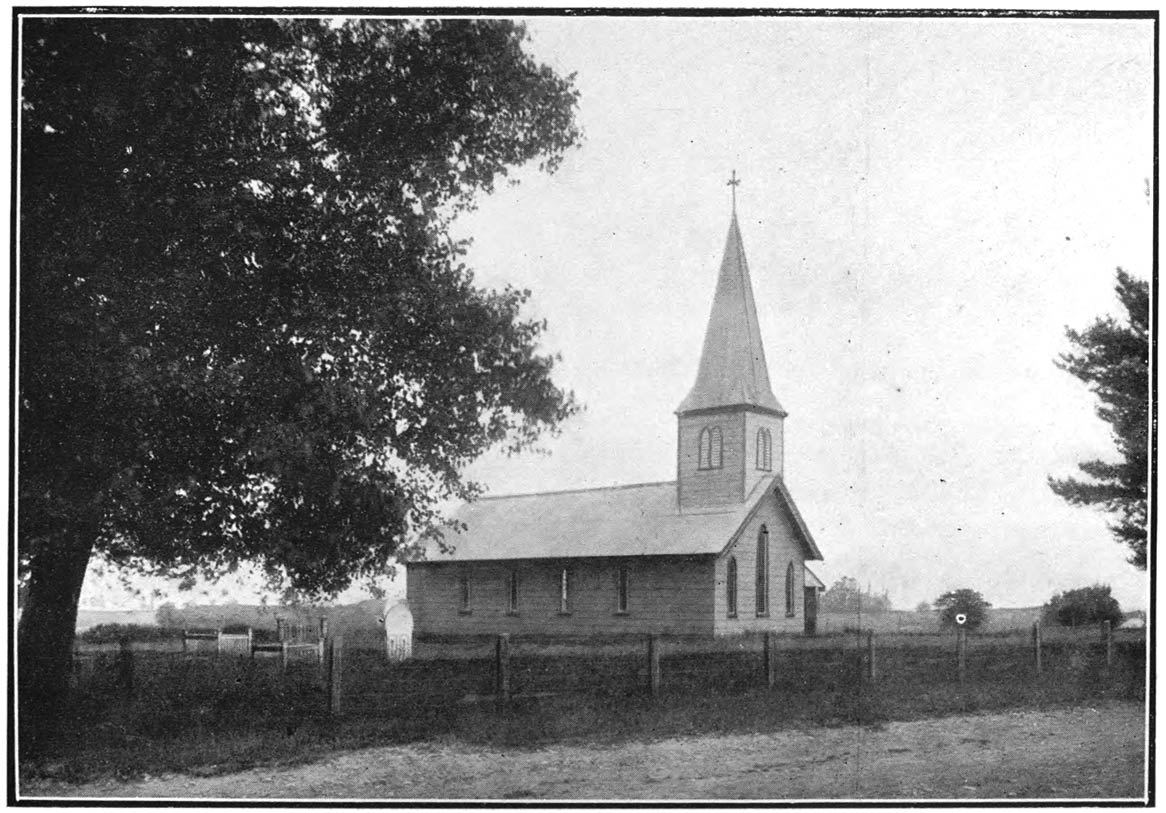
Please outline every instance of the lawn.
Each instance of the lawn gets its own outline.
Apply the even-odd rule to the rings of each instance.
[[[1096,633],[1053,636],[1043,648],[1043,673],[1036,675],[1029,640],[1023,636],[976,636],[969,643],[965,681],[958,681],[953,638],[899,636],[878,640],[877,678],[868,679],[863,641],[856,636],[788,641],[776,652],[775,686],[766,687],[759,638],[702,645],[692,641],[664,641],[661,690],[655,697],[647,693],[647,663],[642,642],[624,641],[610,647],[516,642],[511,651],[511,703],[500,706],[493,701],[494,667],[489,645],[464,645],[461,657],[434,657],[391,663],[376,649],[344,648],[341,664],[341,714],[330,715],[322,669],[309,657],[294,659],[284,674],[277,658],[197,655],[144,651],[134,652],[132,691],[124,685],[117,653],[99,653],[80,674],[69,714],[73,724],[42,758],[21,761],[22,777],[48,777],[75,782],[165,773],[218,774],[256,766],[301,763],[338,751],[383,744],[454,740],[470,744],[531,747],[552,742],[609,742],[692,734],[772,732],[790,728],[904,720],[1009,708],[1051,708],[1110,698],[1142,700],[1145,694],[1145,637],[1122,636],[1115,644],[1115,663],[1107,667]]]

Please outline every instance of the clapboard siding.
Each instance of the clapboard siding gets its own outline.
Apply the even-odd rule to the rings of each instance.
[[[651,632],[685,634],[713,634],[715,556],[675,556],[556,560],[521,560],[455,563],[417,562],[408,564],[407,592],[416,634],[523,634],[584,635],[599,633]],[[628,567],[628,613],[617,613],[617,573],[621,563]],[[561,614],[559,602],[560,573],[564,566],[571,572],[568,614]],[[459,574],[468,573],[471,587],[470,612],[459,611]],[[508,583],[512,569],[518,572],[518,613],[508,613]]]
[[[744,502],[745,420],[743,412],[734,410],[681,416],[679,420],[678,457],[678,478],[680,509],[698,508]],[[721,468],[703,470],[699,468],[699,442],[701,431],[706,427],[720,427],[723,443]]]
[[[715,632],[719,635],[761,630],[801,632],[804,624],[804,552],[789,514],[771,491],[728,549],[716,559]],[[756,569],[758,536],[763,523],[769,531],[769,617],[758,617],[756,613]],[[728,617],[727,578],[727,563],[730,556],[736,557],[738,580],[737,597],[738,610],[736,619]],[[787,618],[785,588],[787,565],[794,562],[794,616]]]

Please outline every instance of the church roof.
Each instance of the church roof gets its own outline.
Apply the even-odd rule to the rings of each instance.
[[[771,388],[758,322],[749,273],[735,210],[732,217],[703,346],[696,382],[677,410],[678,414],[730,406],[750,406],[785,415]]]
[[[677,506],[675,481],[613,487],[486,498],[462,506],[453,518],[466,526],[462,533],[447,533],[445,541],[455,549],[444,553],[431,543],[426,559],[433,561],[477,561],[555,558],[717,554],[726,548],[771,489],[784,502],[805,545],[808,559],[822,558],[785,485],[775,474],[760,481],[746,501],[735,505],[680,514]]]

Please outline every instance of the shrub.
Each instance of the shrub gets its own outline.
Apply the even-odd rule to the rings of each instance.
[[[1097,623],[1108,620],[1116,627],[1124,618],[1118,601],[1112,597],[1110,585],[1095,584],[1089,587],[1084,587],[1055,594],[1043,607],[1043,617],[1046,623],[1053,623],[1071,627],[1088,624]]]
[[[957,590],[945,593],[935,600],[934,604],[935,608],[941,611],[941,626],[947,628],[953,628],[957,626],[956,617],[961,614],[967,616],[963,627],[967,629],[977,629],[985,622],[987,615],[987,611],[991,606],[978,591],[967,588],[962,588]]]
[[[82,632],[78,637],[83,642],[93,644],[116,643],[124,639],[133,642],[153,642],[170,640],[181,637],[182,633],[181,629],[135,624],[106,623],[98,625]]]

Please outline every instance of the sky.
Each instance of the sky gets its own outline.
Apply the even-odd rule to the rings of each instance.
[[[497,494],[675,479],[675,409],[693,383],[730,215],[729,173],[739,174],[738,209],[774,391],[787,411],[785,477],[826,560],[812,566],[828,584],[847,574],[889,593],[896,607],[908,608],[950,589],[971,586],[997,606],[1040,605],[1055,591],[1108,582],[1125,607],[1146,607],[1147,577],[1131,567],[1097,511],[1069,506],[1049,491],[1046,476],[1072,474],[1078,461],[1115,454],[1088,389],[1052,363],[1070,348],[1063,331],[1120,310],[1112,290],[1117,266],[1148,279],[1152,264],[1153,32],[1151,21],[769,18],[735,19],[530,19],[531,52],[560,72],[575,73],[586,140],[552,177],[525,171],[461,223],[480,283],[531,288],[530,314],[549,320],[546,347],[562,355],[556,378],[587,406],[539,456],[482,459],[470,472]]]
[[[693,383],[730,216],[729,174],[739,175],[738,211],[773,388],[785,410],[785,478],[826,561],[810,565],[826,583],[851,575],[906,609],[955,588],[972,587],[996,606],[1040,605],[1054,592],[1095,583],[1108,583],[1125,608],[1147,607],[1147,576],[1130,566],[1099,512],[1067,505],[1048,489],[1046,477],[1072,474],[1078,461],[1115,454],[1088,389],[1052,363],[1069,345],[1063,331],[1119,310],[1113,291],[1116,267],[1148,279],[1152,265],[1153,23],[1149,20],[541,17],[528,20],[530,53],[562,74],[574,73],[585,140],[552,176],[524,167],[455,227],[473,242],[468,260],[482,286],[530,288],[527,316],[548,320],[545,349],[562,355],[555,375],[586,407],[536,454],[486,456],[468,472],[496,495],[675,479],[676,408]],[[90,579],[81,605],[99,602],[102,580]]]

